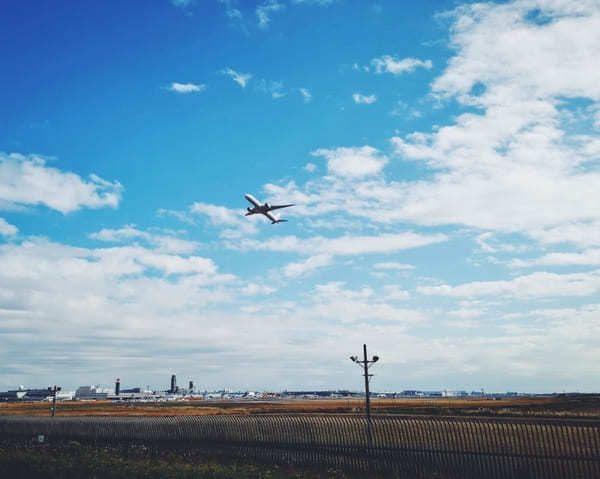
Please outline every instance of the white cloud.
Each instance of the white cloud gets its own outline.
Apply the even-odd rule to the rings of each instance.
[[[234,70],[230,68],[223,69],[224,74],[231,76],[233,80],[237,83],[243,88],[245,88],[248,82],[252,79],[253,75],[250,73],[239,73]]]
[[[182,222],[194,225],[195,223],[194,219],[188,212],[168,209],[162,208],[157,209],[157,215],[160,217],[171,216],[177,219]]]
[[[285,96],[285,94],[281,90],[283,87],[283,83],[279,82],[273,82],[273,86],[271,88],[271,96],[274,98],[281,98]]]
[[[212,223],[218,225],[234,225],[238,223],[240,219],[240,215],[237,211],[221,206],[199,202],[194,202],[190,208],[192,213],[208,216]]]
[[[303,239],[293,236],[284,236],[274,237],[264,241],[245,239],[240,242],[236,242],[229,245],[232,249],[253,250],[261,250],[285,252],[294,252],[302,254],[340,256],[366,254],[387,253],[429,245],[447,241],[447,237],[443,234],[423,235],[410,232],[395,234],[384,234],[372,236],[352,236],[348,235],[335,238],[327,238],[319,236]]]
[[[364,95],[357,93],[353,93],[352,97],[355,103],[360,104],[371,104],[375,102],[377,97],[373,94],[369,95]]]
[[[543,266],[600,266],[600,249],[593,249],[578,253],[550,253],[538,258],[527,260],[515,259],[510,262],[508,266],[515,267],[528,267],[540,265]]]
[[[135,238],[142,238],[147,239],[152,236],[148,233],[144,232],[135,228],[135,225],[126,225],[126,226],[117,230],[113,229],[103,229],[99,232],[90,234],[90,238],[96,239],[101,241],[114,242],[121,242]]]
[[[371,288],[365,287],[359,290],[344,289],[344,282],[331,282],[324,284],[320,284],[315,287],[314,295],[316,303],[315,314],[328,319],[333,319],[344,322],[352,322],[365,321],[370,322],[374,320],[394,322],[402,327],[428,322],[430,318],[428,314],[421,311],[397,308],[388,304],[380,299]]]
[[[117,367],[128,354],[122,346],[130,341],[142,347],[129,357],[139,371],[145,367],[141,351],[150,346],[154,359],[168,348],[180,349],[181,345],[203,347],[203,336],[217,318],[205,319],[209,309],[217,304],[232,302],[235,277],[218,273],[216,266],[209,258],[164,255],[150,249],[130,246],[101,249],[78,248],[49,241],[42,238],[31,238],[23,242],[0,245],[0,332],[6,340],[0,353],[5,363],[8,355],[29,350],[29,359],[38,354],[47,361],[41,361],[43,372],[39,373],[39,365],[30,371],[22,360],[12,358],[10,365],[23,377],[43,376],[49,367],[62,368],[61,361],[68,360],[77,365],[69,369],[69,381],[83,380],[72,377],[80,371],[101,381],[104,377],[101,369]],[[53,352],[60,351],[61,360],[55,363]],[[3,371],[0,375],[3,384],[7,379],[7,372]]]
[[[449,315],[457,317],[464,320],[471,320],[480,317],[485,314],[485,311],[481,309],[463,308],[447,312]],[[474,325],[473,323],[469,325]]]
[[[366,145],[361,147],[341,147],[334,149],[319,149],[312,152],[312,156],[322,156],[326,158],[329,171],[339,176],[351,178],[360,178],[376,174],[380,172],[388,161],[387,157],[375,148]]]
[[[148,252],[144,250],[131,250],[127,252],[139,262],[145,266],[150,268],[157,269],[168,275],[177,274],[188,274],[192,273],[212,275],[217,272],[213,260],[196,256],[182,257],[180,256]],[[113,254],[114,252],[109,250],[107,254]]]
[[[331,264],[333,259],[331,255],[322,254],[318,255],[312,256],[305,260],[300,262],[290,263],[284,267],[284,274],[288,277],[298,277],[314,270]]]
[[[413,58],[405,58],[400,60],[390,55],[383,55],[382,57],[373,59],[370,64],[374,67],[376,73],[391,73],[395,75],[399,75],[405,72],[412,72],[419,67],[424,68],[428,70],[432,68],[432,63],[429,59],[424,61]]]
[[[218,0],[219,2],[225,6],[225,12],[227,16],[231,19],[240,19],[242,18],[242,14],[240,10],[234,6],[237,3],[232,0]]]
[[[594,220],[587,222],[571,222],[544,229],[529,231],[527,235],[544,244],[550,244],[571,243],[583,247],[596,246],[600,246],[600,220]]]
[[[384,288],[384,297],[386,301],[404,301],[410,299],[411,297],[410,293],[397,285],[385,285]]]
[[[493,237],[493,233],[489,232],[488,232],[478,235],[475,239],[475,240],[480,247],[482,251],[486,252],[493,253],[497,251],[497,248],[488,244],[487,240],[491,239]]]
[[[98,232],[89,235],[90,238],[106,242],[125,243],[136,239],[140,239],[156,248],[157,251],[169,253],[184,254],[192,253],[198,249],[200,245],[196,242],[182,239],[171,235],[150,233],[138,229],[133,225],[127,225],[119,229],[103,229]]]
[[[259,28],[266,29],[271,21],[271,14],[279,12],[285,9],[285,5],[280,3],[276,0],[266,0],[256,8],[256,14],[258,18],[259,23],[258,24]]]
[[[550,6],[523,1],[506,4],[478,4],[456,9],[451,41],[457,52],[451,59],[445,72],[433,82],[433,93],[440,99],[455,98],[466,107],[478,106],[478,111],[460,114],[454,123],[428,133],[417,132],[391,140],[401,159],[422,163],[429,167],[434,175],[431,180],[393,185],[383,189],[378,198],[384,211],[378,216],[389,221],[413,221],[425,224],[460,224],[491,231],[518,232],[533,235],[565,225],[582,224],[596,221],[600,205],[597,189],[600,173],[594,162],[594,138],[573,134],[562,125],[563,111],[570,108],[564,99],[580,97],[596,102],[600,99],[600,12],[590,4],[580,4],[576,7],[556,2]],[[554,20],[540,26],[527,20],[526,16],[534,4]]]
[[[600,105],[594,105],[594,127],[599,130],[600,130]]]
[[[209,219],[210,223],[216,226],[226,227],[228,228],[222,231],[221,236],[226,238],[233,239],[243,236],[252,235],[258,232],[256,225],[257,219],[256,215],[245,217],[241,211],[234,210],[221,206],[199,202],[194,202],[190,208],[190,212],[196,215],[200,215],[205,216]]]
[[[276,99],[284,97],[287,94],[282,91],[283,83],[278,81],[269,81],[262,79],[256,83],[256,89],[261,92],[272,96],[272,98]]]
[[[441,94],[470,96],[471,89],[478,81],[493,90],[483,94],[482,100],[489,104],[494,96],[496,104],[499,99],[498,94],[509,94],[518,98],[547,98],[561,96],[600,99],[600,86],[598,82],[600,19],[597,2],[581,2],[575,7],[568,2],[535,2],[523,0],[502,4],[491,3],[459,7],[455,12],[455,21],[451,38],[452,46],[460,52],[450,60],[448,70],[434,82],[433,89]],[[549,16],[553,21],[540,25],[526,19],[533,8],[539,8],[540,14]]]
[[[474,239],[481,251],[486,253],[509,252],[523,252],[532,247],[524,244],[520,245],[506,242],[503,243],[498,240],[492,232],[488,232],[477,235]]]
[[[273,287],[261,284],[255,283],[250,283],[241,289],[242,294],[248,296],[264,295],[268,295],[274,293],[277,289]]]
[[[93,249],[73,247],[52,242],[42,238],[31,238],[19,244],[1,245],[0,252],[3,266],[9,267],[10,271],[5,271],[5,276],[27,287],[43,290],[65,287],[64,295],[72,294],[66,287],[73,286],[84,277],[89,278],[89,287],[94,287],[96,280],[122,282],[122,286],[135,278],[140,278],[149,271],[156,270],[161,275],[191,275],[201,279],[204,284],[226,281],[231,281],[232,275],[218,275],[216,264],[210,259],[197,256],[186,256],[163,253],[159,250],[137,246],[123,246]],[[65,275],[63,284],[50,282],[50,278],[59,277]],[[157,282],[162,281],[159,276],[155,278]],[[44,281],[43,285],[37,281]],[[74,287],[74,291],[81,288]]]
[[[19,229],[15,226],[9,223],[3,218],[0,217],[0,235],[7,236],[12,236],[17,234]]]
[[[504,319],[496,333],[466,334],[453,328],[439,328],[438,313],[392,306],[392,295],[399,301],[408,299],[395,284],[380,291],[368,286],[350,288],[342,283],[319,284],[298,301],[276,300],[259,302],[252,296],[270,294],[273,288],[252,280],[244,284],[234,278],[208,272],[166,278],[164,270],[148,275],[149,267],[137,260],[152,250],[126,247],[99,249],[76,248],[36,238],[22,243],[0,245],[0,331],[5,339],[0,358],[12,366],[0,374],[1,384],[42,383],[47,376],[64,374],[65,361],[69,364],[70,388],[91,381],[110,382],[116,369],[120,376],[143,378],[160,388],[175,370],[180,377],[193,378],[197,372],[189,363],[206,365],[202,383],[209,389],[222,388],[224,376],[233,388],[298,389],[303,386],[326,387],[340,378],[351,365],[339,362],[365,344],[384,359],[377,367],[377,388],[402,389],[397,377],[423,388],[466,387],[464,381],[495,391],[506,387],[507,380],[521,390],[544,391],[575,387],[593,391],[599,354],[596,344],[600,333],[598,319],[600,305],[590,304],[572,308],[542,309],[526,312],[522,318]],[[231,359],[241,357],[266,364],[257,375]],[[477,306],[472,305],[451,312],[455,318],[477,318]],[[324,362],[335,365],[320,372],[318,381],[302,373]],[[350,378],[339,387],[359,387]],[[486,315],[495,313],[483,311],[481,322],[489,321]],[[317,359],[310,354],[316,350],[322,352]]]
[[[4,203],[8,206],[13,205],[34,205],[41,204],[65,214],[77,210],[82,207],[97,208],[108,206],[114,207],[118,206],[123,188],[117,181],[111,183],[95,175],[90,175],[89,181],[82,180],[78,175],[47,166],[45,160],[35,155],[25,156],[14,153],[9,155],[0,153],[0,204]]]
[[[563,296],[586,296],[594,294],[600,291],[600,270],[585,273],[557,274],[545,272],[537,272],[510,280],[490,281],[480,281],[462,284],[457,286],[444,285],[436,286],[421,286],[417,288],[417,292],[427,295],[436,295],[453,297],[506,296],[521,299],[549,298]]]
[[[292,0],[292,3],[295,4],[318,5],[319,6],[328,6],[334,3],[337,0]]]
[[[171,3],[175,6],[184,9],[194,3],[194,0],[171,0]]]
[[[416,268],[415,267],[409,264],[400,263],[396,262],[379,262],[381,263],[376,263],[372,266],[376,269],[393,270],[413,270]]]
[[[423,116],[422,112],[410,106],[402,100],[398,100],[393,109],[388,113],[392,116],[397,116],[405,118],[420,118]]]
[[[308,162],[304,167],[305,170],[311,173],[315,171],[317,167],[314,163]]]
[[[299,90],[303,97],[303,99],[305,103],[309,103],[311,101],[312,97],[312,95],[308,89],[304,88],[299,88]]]
[[[205,84],[181,83],[173,82],[168,89],[175,92],[180,93],[185,93],[200,92],[206,89]]]

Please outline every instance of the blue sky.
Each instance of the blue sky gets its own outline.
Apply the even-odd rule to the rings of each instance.
[[[402,2],[333,0],[202,1],[164,0],[155,2],[35,2],[5,7],[1,21],[0,165],[0,389],[61,383],[70,388],[93,383],[166,386],[171,373],[207,389],[361,388],[361,376],[347,358],[364,344],[381,357],[373,383],[374,390],[441,389],[548,391],[597,391],[600,379],[593,366],[600,358],[600,193],[600,10],[597,3],[525,0],[499,3],[422,2],[408,10]],[[296,203],[281,213],[289,222],[271,226],[264,218],[244,217],[247,192],[263,201]]]

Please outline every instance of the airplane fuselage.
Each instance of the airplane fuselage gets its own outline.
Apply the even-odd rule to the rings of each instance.
[[[270,210],[268,203],[260,204],[260,202],[250,194],[245,194],[244,197],[255,206],[252,208],[248,207],[246,216],[254,214],[264,214]]]

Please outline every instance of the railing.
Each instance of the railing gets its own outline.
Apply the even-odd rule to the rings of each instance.
[[[80,440],[179,444],[188,447],[216,448],[229,454],[249,456],[268,461],[333,465],[344,468],[386,471],[409,475],[443,471],[446,477],[479,477],[600,478],[600,421],[557,419],[485,418],[402,416],[379,416],[373,418],[373,448],[367,448],[366,425],[364,417],[341,415],[261,415],[251,416],[219,415],[214,416],[140,417],[0,417],[0,436],[14,435],[34,437],[41,433],[50,438],[68,438]]]

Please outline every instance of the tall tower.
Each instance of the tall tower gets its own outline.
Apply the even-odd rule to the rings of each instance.
[[[194,389],[194,385],[193,381],[189,381],[189,388],[188,386],[189,392],[192,392]]]
[[[117,378],[115,384],[115,395],[117,395],[117,397],[120,393],[120,378]]]
[[[170,393],[174,394],[175,393],[177,389],[176,382],[176,376],[174,373],[171,377],[171,386]]]

